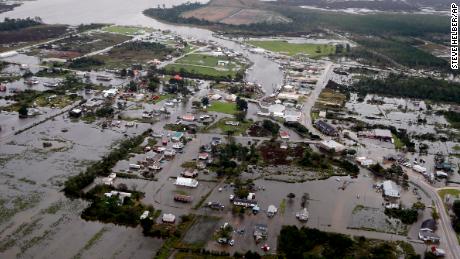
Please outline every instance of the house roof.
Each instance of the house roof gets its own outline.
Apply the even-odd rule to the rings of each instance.
[[[177,177],[175,184],[181,186],[193,187],[197,187],[198,185],[198,181],[194,179],[191,178]]]
[[[163,214],[162,221],[167,222],[174,222],[175,220],[175,215],[171,214]]]
[[[384,181],[382,186],[383,186],[384,195],[386,196],[393,197],[400,197],[400,194],[399,189],[395,183],[393,181],[387,180],[388,181]]]
[[[374,130],[374,134],[376,137],[391,138],[392,138],[392,134],[390,130],[384,129],[376,129]]]

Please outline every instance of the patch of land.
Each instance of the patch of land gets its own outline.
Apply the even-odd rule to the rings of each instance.
[[[255,0],[243,0],[239,1],[223,0],[215,0],[210,2],[207,6],[197,9],[185,12],[180,16],[184,18],[193,18],[206,21],[231,25],[243,25],[259,23],[284,23],[289,22],[291,20],[275,12],[269,10],[265,10],[260,7],[261,3]]]
[[[232,115],[236,113],[237,111],[236,105],[234,103],[222,102],[214,102],[209,108],[208,106],[208,111],[215,112],[224,113]]]
[[[292,56],[300,54],[304,54],[310,57],[317,57],[330,55],[335,53],[335,45],[323,44],[299,43],[290,43],[286,41],[278,40],[253,40],[248,42],[255,46],[274,52],[276,52]]]
[[[167,65],[164,69],[166,73],[171,74],[179,73],[183,76],[202,78],[219,78],[224,80],[233,79],[240,77],[244,67],[242,63],[234,59],[222,56],[214,56],[203,53],[193,53],[185,56],[179,59],[172,64]]]
[[[64,25],[38,25],[34,26],[25,28],[17,30],[5,31],[0,31],[0,44],[4,44],[4,45],[17,43],[22,42],[28,42],[28,43],[41,41],[49,39],[55,38],[62,35],[66,32],[68,27]]]

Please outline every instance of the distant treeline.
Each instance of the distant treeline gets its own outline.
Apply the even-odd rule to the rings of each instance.
[[[378,94],[387,96],[407,98],[422,99],[430,100],[438,102],[447,102],[460,104],[460,84],[431,78],[425,78],[411,77],[399,74],[390,74],[387,78],[383,79],[364,78],[351,86],[351,90],[363,95],[368,94]]]
[[[29,18],[21,19],[17,19],[5,18],[3,22],[0,22],[0,31],[12,31],[21,29],[25,28],[42,24],[42,22],[41,18],[37,17],[33,18],[27,17]]]
[[[359,44],[365,47],[373,50],[389,58],[402,65],[413,68],[431,68],[448,69],[450,66],[446,60],[436,57],[413,46],[412,46],[411,42],[403,42],[397,39],[390,37],[386,38],[380,37],[371,37],[373,38],[366,37],[362,37],[356,40]]]
[[[226,25],[194,18],[187,18],[181,17],[181,13],[200,8],[205,6],[205,4],[195,3],[188,3],[167,9],[148,9],[144,11],[145,15],[170,22],[177,23],[183,23],[201,25],[219,25],[222,29],[233,30],[239,30],[243,33],[252,34],[277,33],[302,32],[309,31],[325,27],[355,33],[363,34],[386,35],[421,36],[432,34],[449,34],[449,29],[448,19],[443,16],[435,15],[405,14],[381,14],[359,15],[318,11],[286,6],[264,5],[266,9],[279,13],[292,20],[292,23],[261,23],[246,25]]]

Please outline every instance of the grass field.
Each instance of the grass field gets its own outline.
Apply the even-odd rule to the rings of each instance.
[[[438,192],[444,202],[445,195],[449,194],[453,197],[459,198],[460,196],[460,190],[454,189],[441,189],[443,190],[439,190]]]
[[[322,108],[326,108],[330,107],[334,108],[342,107],[344,106],[347,99],[347,97],[345,94],[335,91],[331,89],[324,89],[320,94],[317,101],[318,102],[314,105]]]
[[[239,122],[239,126],[226,125],[225,123],[228,121],[235,121],[235,119],[229,118],[222,118],[217,122],[213,124],[206,129],[206,132],[211,131],[215,129],[219,129],[222,133],[233,132],[233,135],[240,135],[246,133],[249,128],[252,124],[252,122],[251,121]]]
[[[189,73],[198,75],[220,77],[229,77],[234,78],[239,70],[243,69],[242,64],[236,61],[232,60],[225,57],[217,57],[204,54],[190,54],[178,60],[173,64],[168,65],[164,68],[168,71],[173,71],[178,72],[184,70]],[[229,61],[228,64],[219,66],[217,61]]]
[[[213,102],[211,106],[208,107],[208,111],[230,114],[232,115],[236,113],[237,111],[236,106],[234,103],[220,102]]]
[[[253,40],[255,41],[249,41],[249,43],[255,46],[274,52],[283,53],[292,56],[299,54],[305,54],[311,57],[318,57],[330,55],[335,53],[335,46],[327,44],[295,43],[290,43],[286,41],[278,40],[268,41],[270,40],[264,41],[259,41]]]
[[[121,34],[128,35],[134,35],[140,33],[141,31],[145,31],[145,29],[143,28],[138,27],[122,26],[110,26],[102,29],[103,31],[108,32]]]

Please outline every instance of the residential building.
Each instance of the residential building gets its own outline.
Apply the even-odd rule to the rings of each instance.
[[[337,129],[328,123],[324,121],[320,120],[317,120],[314,125],[315,125],[316,128],[324,134],[326,135],[333,136],[337,136],[338,134],[338,133]]]

